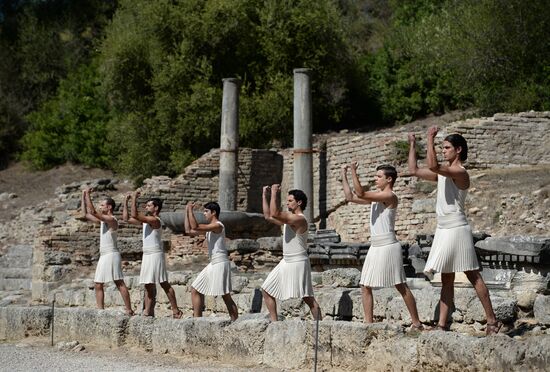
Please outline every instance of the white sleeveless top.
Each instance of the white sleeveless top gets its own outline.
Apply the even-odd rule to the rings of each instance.
[[[467,194],[467,190],[461,190],[457,187],[452,178],[438,175],[438,184],[436,210],[437,218],[437,227],[440,229],[448,229],[468,225],[468,222],[464,210],[465,201]]]
[[[146,251],[151,252],[155,252],[157,251],[162,252],[161,226],[157,229],[153,229],[148,223],[143,223],[143,234],[142,238],[143,242],[143,248],[144,252]]]
[[[390,208],[386,207],[383,203],[379,202],[371,202],[370,221],[370,228],[371,236],[379,235],[394,232],[396,213],[396,208]]]
[[[208,247],[208,253],[210,258],[217,254],[223,254],[228,255],[227,249],[225,243],[225,228],[222,222],[217,221],[218,224],[222,226],[222,230],[219,234],[211,231],[206,232],[206,236]]]
[[[117,252],[117,230],[111,230],[108,224],[102,221],[101,220],[100,227],[100,254],[106,253]],[[118,221],[115,217],[115,220],[118,226]]]
[[[436,210],[437,216],[445,216],[451,214],[464,214],[464,207],[467,194],[467,190],[462,190],[457,187],[452,178],[438,175],[437,192],[437,199]]]
[[[308,232],[307,229],[304,233],[298,234],[294,231],[290,225],[284,224],[283,229],[283,255],[290,255],[307,253],[307,244]]]

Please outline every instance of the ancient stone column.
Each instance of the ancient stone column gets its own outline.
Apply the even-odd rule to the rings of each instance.
[[[311,70],[304,68],[294,69],[294,115],[293,119],[294,127],[294,181],[293,188],[300,189],[306,193],[308,200],[308,204],[304,214],[309,222],[313,223],[313,172],[312,149],[312,128],[311,105],[311,85],[310,78]]]
[[[240,80],[235,78],[227,78],[223,80],[223,93],[221,123],[220,156],[219,179],[219,203],[222,210],[235,211],[237,204],[237,180],[238,158],[239,109],[239,96]]]

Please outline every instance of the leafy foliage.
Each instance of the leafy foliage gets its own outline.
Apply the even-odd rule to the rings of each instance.
[[[25,149],[21,158],[30,162],[35,168],[42,169],[69,161],[99,167],[109,166],[108,146],[106,140],[106,129],[109,118],[106,102],[102,102],[97,90],[99,83],[99,78],[96,65],[92,63],[81,68],[61,82],[57,92],[57,96],[45,102],[40,109],[28,115],[31,128],[23,137],[22,142]]]

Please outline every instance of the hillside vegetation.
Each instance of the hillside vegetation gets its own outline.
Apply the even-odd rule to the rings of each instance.
[[[138,182],[153,174],[175,174],[219,142],[222,78],[235,77],[242,79],[240,119],[241,145],[256,148],[291,144],[292,118],[292,69],[300,66],[313,69],[314,131],[319,132],[349,128],[366,128],[403,122],[430,114],[440,114],[450,110],[469,108],[486,115],[499,111],[550,110],[550,9],[546,1],[494,0],[299,0],[207,0],[203,1],[91,0],[7,0],[0,3],[0,163],[5,166],[14,158],[22,159],[36,169],[46,169],[68,162],[111,169],[128,175]]]

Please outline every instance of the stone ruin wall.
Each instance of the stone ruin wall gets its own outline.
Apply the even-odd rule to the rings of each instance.
[[[431,194],[435,187],[435,183],[422,181],[408,175],[406,155],[399,155],[395,145],[396,141],[406,142],[410,127],[398,127],[365,133],[336,133],[317,136],[314,140],[314,213],[318,227],[334,229],[341,235],[343,241],[366,242],[369,238],[369,207],[355,204],[346,205],[340,181],[341,166],[355,160],[359,161],[360,166],[358,172],[363,186],[372,185],[376,166],[385,163],[394,164],[399,172],[395,190],[400,199],[400,203],[396,222],[396,230],[399,240],[414,241],[418,233],[432,233],[435,229],[435,195]],[[518,114],[497,114],[490,118],[472,119],[450,123],[442,126],[436,143],[449,133],[461,133],[469,143],[469,161],[466,165],[469,169],[503,168],[550,164],[550,112],[527,112]],[[293,178],[292,169],[292,150],[282,150],[284,158],[283,192],[291,187]],[[426,153],[425,129],[414,128],[422,152]],[[326,174],[326,183],[320,183],[320,174]],[[423,160],[419,159],[419,165],[423,165]],[[474,179],[471,186],[475,186]]]
[[[59,201],[54,208],[47,208],[42,211],[41,224],[33,245],[32,296],[33,300],[45,300],[52,289],[66,283],[76,276],[92,276],[99,256],[99,239],[97,226],[79,220],[80,194],[80,184],[66,186],[59,190]],[[146,180],[142,190],[142,195],[138,201],[138,208],[149,196],[156,196],[164,199],[163,212],[184,211],[188,201],[196,201],[203,203],[217,199],[218,179],[219,150],[213,150],[186,168],[184,173],[176,178],[161,176]],[[275,152],[263,150],[241,149],[239,153],[239,165],[238,182],[239,186],[238,209],[253,212],[261,211],[261,196],[252,191],[261,189],[260,180],[267,180],[272,183],[279,182],[282,171],[282,157]],[[163,235],[168,260],[172,267],[186,263],[189,256],[206,259],[207,252],[204,244],[204,237],[190,237],[179,234],[172,234],[167,229]],[[118,245],[122,255],[124,271],[132,273],[138,271],[141,260],[141,227],[121,223],[118,234]],[[117,187],[112,183],[95,185],[98,191],[94,197],[96,203],[101,195],[110,194],[117,204],[116,216],[121,219],[123,195],[113,190]],[[253,178],[251,174],[259,177]]]
[[[368,207],[345,204],[339,178],[341,165],[356,159],[360,162],[359,171],[363,185],[367,185],[378,163],[396,163],[397,157],[394,142],[406,141],[408,128],[400,127],[394,129],[365,133],[345,133],[316,136],[314,146],[318,151],[326,142],[326,152],[314,152],[314,211],[318,227],[334,229],[341,235],[343,241],[363,242],[368,240]],[[48,210],[43,216],[38,236],[34,243],[32,293],[35,300],[45,299],[49,291],[73,277],[91,275],[99,256],[97,227],[76,220],[80,199],[79,185],[74,185],[61,193],[57,209]],[[501,167],[516,167],[535,164],[550,164],[550,113],[497,114],[493,118],[468,120],[445,125],[441,134],[456,132],[463,134],[470,144],[470,168]],[[183,174],[173,179],[163,176],[146,180],[140,202],[152,195],[165,199],[163,211],[183,211],[188,201],[206,202],[217,198],[219,151],[213,150],[186,168]],[[238,210],[261,213],[261,186],[281,181],[284,193],[292,186],[292,149],[279,151],[239,149]],[[435,227],[433,186],[428,188],[415,178],[407,176],[406,160],[398,164],[399,177],[395,189],[401,200],[395,228],[400,239],[413,241],[418,233],[433,232]],[[164,238],[169,249],[168,258],[171,264],[182,262],[185,257],[206,255],[202,238],[191,238],[165,232]],[[126,271],[135,270],[139,265],[141,246],[139,227],[123,225],[119,232],[119,243]],[[421,146],[425,147],[425,128],[417,132]],[[124,195],[111,192],[118,206],[122,201]],[[319,174],[326,174],[326,183],[320,184]],[[323,219],[319,219],[319,209],[323,210]]]

